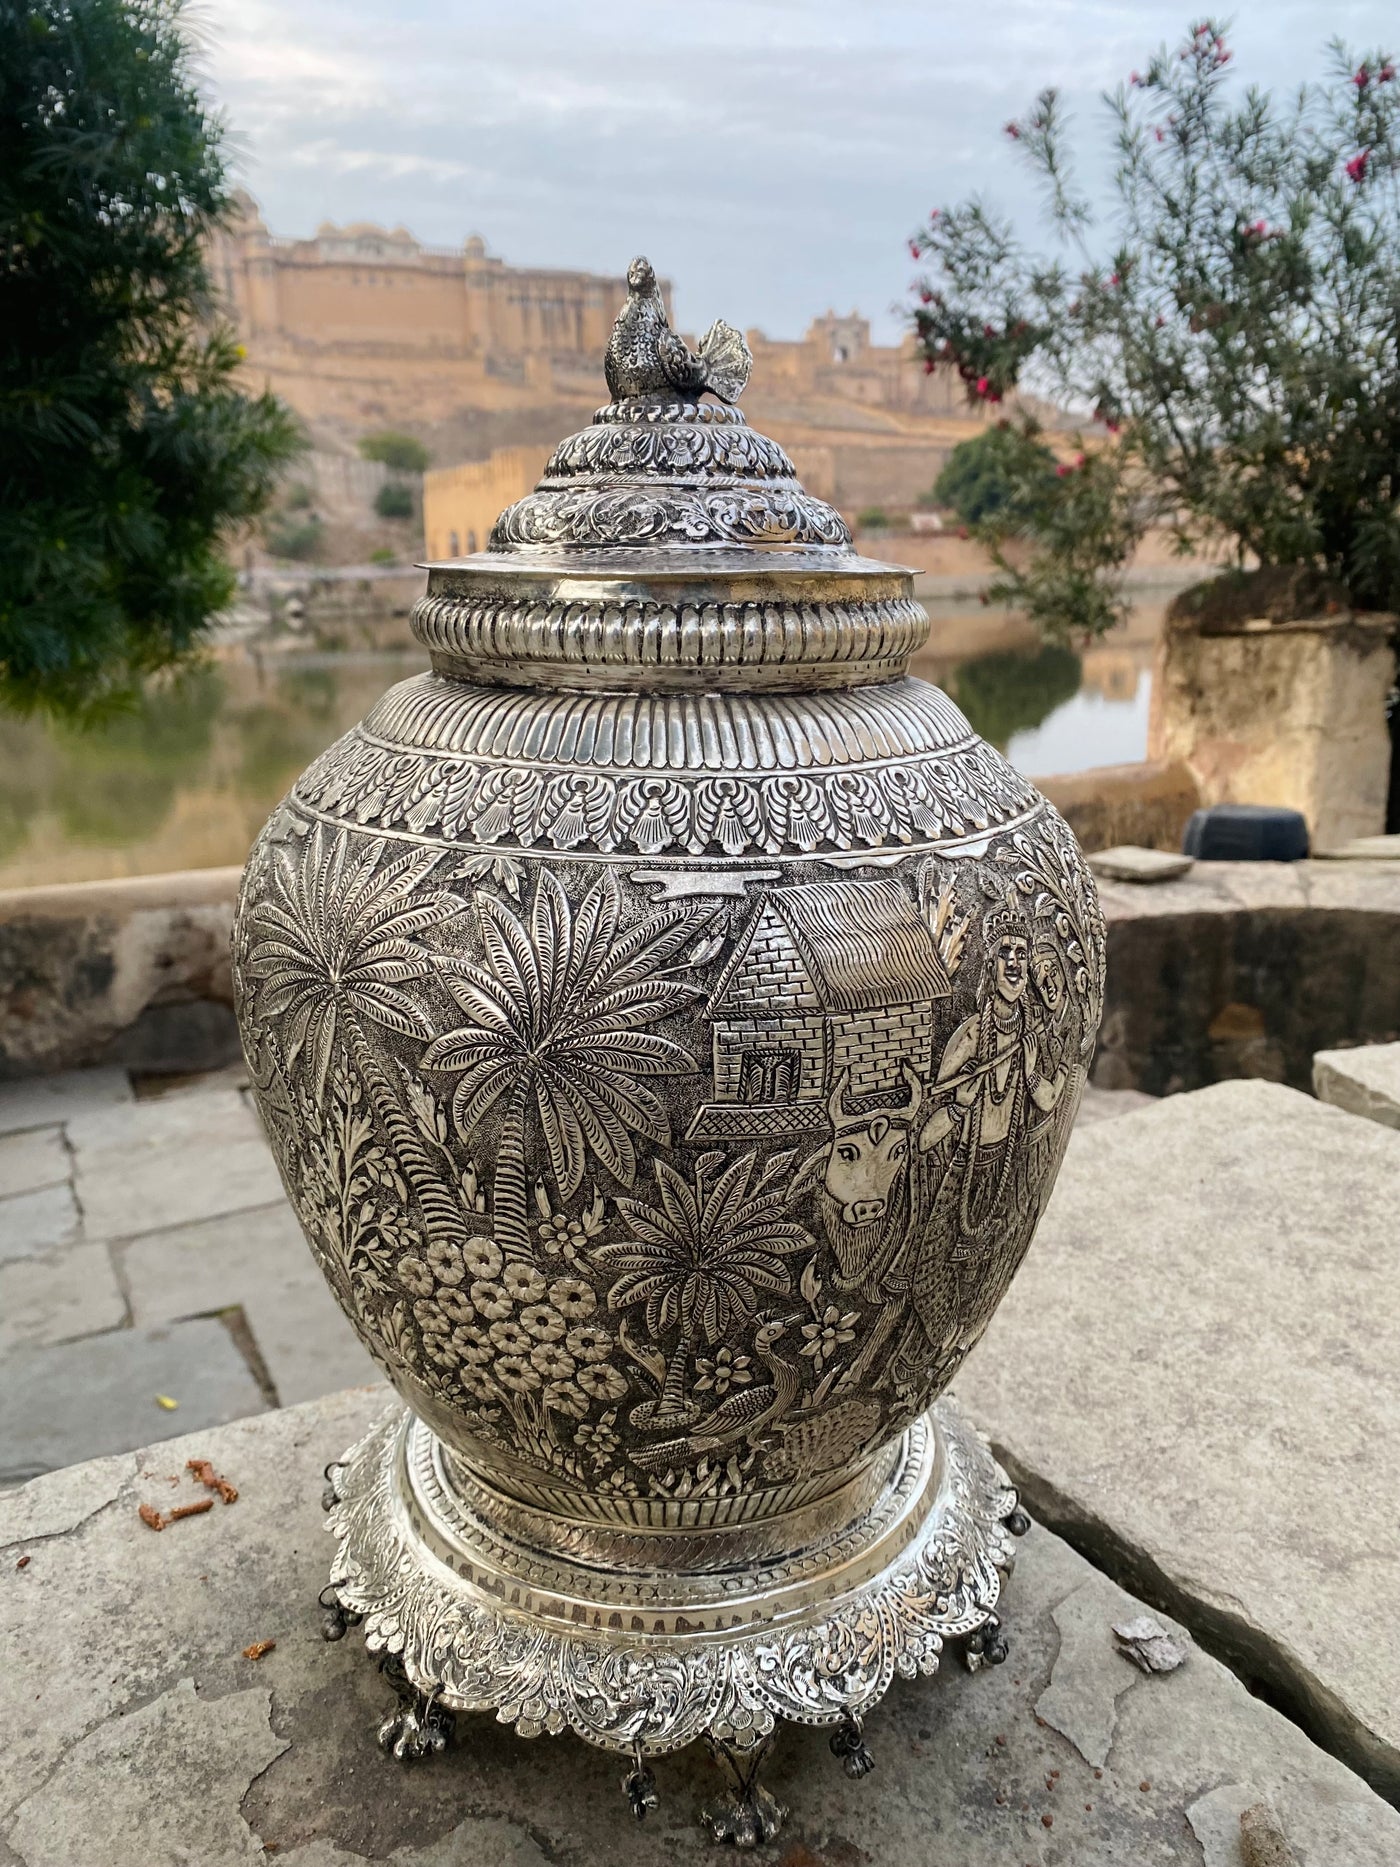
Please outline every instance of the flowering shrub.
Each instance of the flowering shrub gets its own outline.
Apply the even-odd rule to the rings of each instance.
[[[1183,552],[1224,546],[1241,562],[1314,568],[1342,584],[1357,607],[1400,607],[1400,90],[1394,61],[1378,53],[1359,59],[1333,43],[1330,76],[1283,100],[1231,84],[1231,53],[1218,26],[1203,21],[1175,52],[1161,51],[1108,98],[1116,156],[1112,208],[1098,216],[1075,182],[1055,91],[1004,129],[1040,175],[1061,258],[1030,251],[1007,223],[977,201],[933,212],[910,246],[929,266],[909,313],[927,366],[954,366],[974,402],[998,403],[1013,387],[1055,400],[1098,430],[1048,479],[1037,425],[1024,412],[1005,425],[1007,470],[1027,494],[979,527],[999,567],[988,595],[1026,608],[1051,637],[1101,633],[1123,614],[1122,569],[1148,526],[1166,524]],[[1025,542],[1011,563],[1002,548],[1013,534]]]

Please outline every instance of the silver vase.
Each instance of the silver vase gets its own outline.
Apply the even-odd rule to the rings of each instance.
[[[396,686],[295,784],[250,857],[233,941],[240,1016],[258,1103],[310,1246],[347,1315],[406,1403],[333,1470],[331,1633],[362,1619],[404,1700],[383,1736],[402,1755],[439,1746],[452,1711],[488,1708],[528,1733],[569,1729],[630,1756],[629,1796],[646,1812],[652,1756],[704,1736],[732,1779],[711,1825],[736,1840],[764,1839],[778,1819],[755,1770],[778,1717],[828,1724],[852,1774],[867,1766],[858,1720],[898,1672],[932,1671],[950,1639],[975,1663],[1004,1651],[995,1615],[1015,1494],[942,1393],[1005,1293],[1054,1184],[1101,1016],[1104,939],[1093,885],[1065,823],[938,690],[906,674],[928,627],[907,570],[857,557],[839,514],[804,492],[780,447],[750,429],[733,405],[748,370],[742,337],[718,324],[694,352],[670,331],[647,264],[638,260],[606,361],[613,401],[557,449],[537,490],[502,514],[485,553],[433,566],[412,623],[432,671]]]

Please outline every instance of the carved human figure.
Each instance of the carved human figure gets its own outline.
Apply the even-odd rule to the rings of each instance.
[[[963,1328],[991,1311],[968,1286],[979,1281],[1000,1290],[1014,1267],[997,1263],[1003,1234],[1011,1229],[1008,1205],[1013,1168],[1032,1120],[1051,1116],[1069,1080],[1070,1063],[1043,1055],[1040,1019],[1029,1014],[1027,999],[1031,973],[1031,932],[1018,908],[1008,902],[984,915],[983,934],[992,982],[981,1007],[957,1026],[946,1042],[929,1093],[933,1107],[917,1137],[929,1185],[936,1186],[922,1243],[905,1271],[910,1319],[890,1361],[893,1378],[908,1380],[952,1348],[961,1317]]]

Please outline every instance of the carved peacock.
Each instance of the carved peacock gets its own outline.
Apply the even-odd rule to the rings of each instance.
[[[648,1471],[661,1472],[681,1466],[693,1459],[727,1449],[743,1440],[752,1440],[789,1412],[797,1400],[802,1380],[797,1367],[774,1352],[776,1345],[786,1332],[791,1319],[771,1319],[760,1323],[754,1338],[754,1355],[769,1370],[769,1381],[732,1393],[706,1417],[700,1420],[684,1435],[633,1451],[634,1462]]]
[[[674,392],[691,399],[708,390],[727,402],[735,402],[746,384],[753,361],[743,335],[721,319],[712,324],[694,353],[670,326],[663,298],[648,259],[638,256],[628,268],[629,297],[616,318],[605,356],[605,374],[613,399]]]

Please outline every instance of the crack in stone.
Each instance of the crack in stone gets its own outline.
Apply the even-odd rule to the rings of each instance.
[[[1304,1668],[1289,1649],[1248,1622],[1242,1614],[1191,1590],[1099,1516],[1090,1512],[1029,1469],[993,1436],[992,1448],[1032,1515],[1125,1591],[1185,1625],[1200,1648],[1231,1670],[1245,1687],[1305,1733],[1315,1744],[1361,1777],[1385,1800],[1400,1808],[1400,1762],[1380,1739],[1366,1729],[1338,1696]]]

